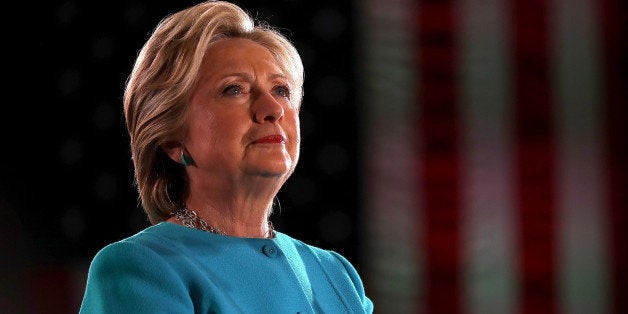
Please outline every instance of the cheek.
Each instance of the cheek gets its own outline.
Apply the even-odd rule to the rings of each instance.
[[[290,142],[290,151],[291,155],[298,157],[301,142],[300,125],[300,121],[297,113],[295,113],[290,116],[289,123],[286,129],[287,134],[290,139],[289,144]]]
[[[191,119],[189,126],[189,136],[192,141],[206,141],[211,139],[217,133],[217,124],[215,120],[211,116],[203,115],[198,115]]]
[[[229,140],[228,130],[223,123],[212,114],[204,113],[200,113],[190,119],[188,137],[188,142],[198,150],[197,154],[203,152],[202,154],[215,154],[214,148],[221,147],[224,149],[225,142]]]
[[[289,137],[293,138],[295,142],[300,142],[300,120],[297,112],[296,111],[292,112],[291,110],[290,114],[286,115],[284,119],[286,120],[285,130],[288,134]]]

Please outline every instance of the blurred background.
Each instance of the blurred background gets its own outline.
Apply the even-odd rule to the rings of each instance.
[[[377,313],[626,313],[628,284],[627,165],[628,133],[626,3],[621,0],[365,0],[345,1],[263,0],[235,2],[258,18],[280,28],[293,42],[303,57],[306,73],[302,120],[302,153],[298,168],[279,195],[281,207],[271,218],[277,229],[304,241],[342,253],[358,268]],[[118,2],[49,1],[42,3],[16,3],[6,6],[3,48],[6,73],[1,123],[3,149],[0,178],[0,313],[78,313],[90,259],[102,246],[133,234],[150,225],[138,204],[121,106],[124,84],[139,50],[160,19],[197,1],[130,1]]]

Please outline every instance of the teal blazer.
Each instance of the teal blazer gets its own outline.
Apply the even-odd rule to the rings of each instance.
[[[280,232],[273,239],[241,238],[218,235],[163,221],[123,240],[107,245],[96,254],[90,265],[85,292],[80,309],[80,314],[103,313],[333,313],[373,313],[373,302],[366,296],[362,280],[350,262],[338,253],[309,245]]]

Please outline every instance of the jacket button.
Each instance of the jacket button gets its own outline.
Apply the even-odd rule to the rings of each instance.
[[[273,245],[264,245],[262,248],[262,252],[268,257],[274,258],[277,254],[277,250],[279,250]]]

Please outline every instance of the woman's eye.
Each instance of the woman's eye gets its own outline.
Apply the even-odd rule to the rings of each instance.
[[[242,93],[242,87],[238,85],[230,85],[223,90],[223,94],[230,95],[238,95]]]
[[[288,87],[286,86],[279,86],[275,88],[275,93],[280,96],[288,98],[290,97],[290,91]]]

